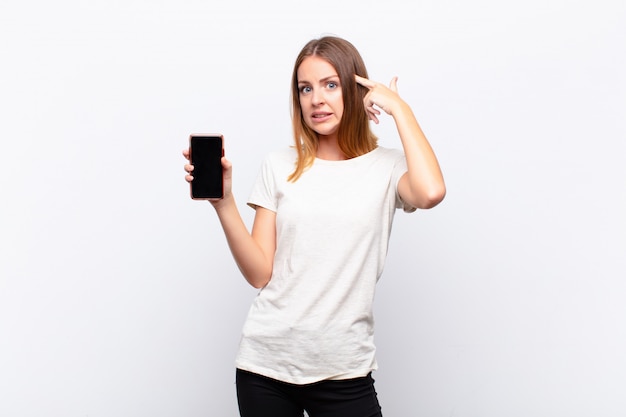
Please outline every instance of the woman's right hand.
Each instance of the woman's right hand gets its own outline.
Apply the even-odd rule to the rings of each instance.
[[[223,170],[223,177],[224,197],[221,199],[209,200],[213,206],[217,206],[221,205],[223,201],[232,197],[232,163],[225,158],[227,157],[222,157],[221,162]],[[184,165],[184,169],[187,173],[184,179],[190,184],[193,180],[193,175],[194,166],[188,162],[190,162],[189,148],[182,151],[184,157],[187,159],[187,164]]]

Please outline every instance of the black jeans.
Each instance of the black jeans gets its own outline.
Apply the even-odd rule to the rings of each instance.
[[[253,373],[237,369],[236,376],[237,397],[241,417],[303,417],[305,409],[309,417],[382,417],[381,411],[374,385],[374,380],[370,374],[365,377],[343,380],[328,380],[306,385],[298,385],[286,383]]]

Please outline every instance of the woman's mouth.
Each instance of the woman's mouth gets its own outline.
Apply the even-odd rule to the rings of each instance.
[[[312,114],[312,119],[317,122],[321,122],[327,120],[332,114],[333,113],[321,112],[317,112]]]

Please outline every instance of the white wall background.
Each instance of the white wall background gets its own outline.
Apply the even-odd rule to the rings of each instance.
[[[376,304],[380,369],[375,376],[385,416],[476,417],[626,416],[626,124],[626,4],[622,1],[386,1],[358,0],[330,2],[133,0],[47,1],[3,0],[0,6],[0,213],[0,417],[236,416],[233,363],[242,324],[255,291],[239,276],[210,205],[189,200],[181,153],[191,132],[222,132],[226,138],[226,152],[235,165],[235,192],[247,223],[253,214],[244,204],[264,153],[290,144],[289,79],[296,54],[308,39],[331,32],[351,40],[363,54],[372,78],[385,83],[398,74],[401,95],[410,102],[439,157],[447,179],[448,197],[436,210],[398,216]],[[401,146],[390,118],[376,128],[384,146]]]

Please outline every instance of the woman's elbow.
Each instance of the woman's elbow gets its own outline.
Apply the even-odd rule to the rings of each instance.
[[[265,271],[261,273],[250,273],[248,274],[244,273],[244,276],[247,282],[253,287],[257,289],[260,289],[266,286],[271,279],[272,272],[271,268],[269,271]]]
[[[247,279],[248,283],[254,288],[256,289],[260,289],[264,287],[269,283],[269,279],[265,280],[255,280]]]
[[[425,192],[421,193],[420,198],[415,201],[413,205],[417,208],[422,209],[429,209],[434,207],[438,205],[445,197],[446,193],[446,189],[444,185],[440,185],[442,186],[432,187]]]

